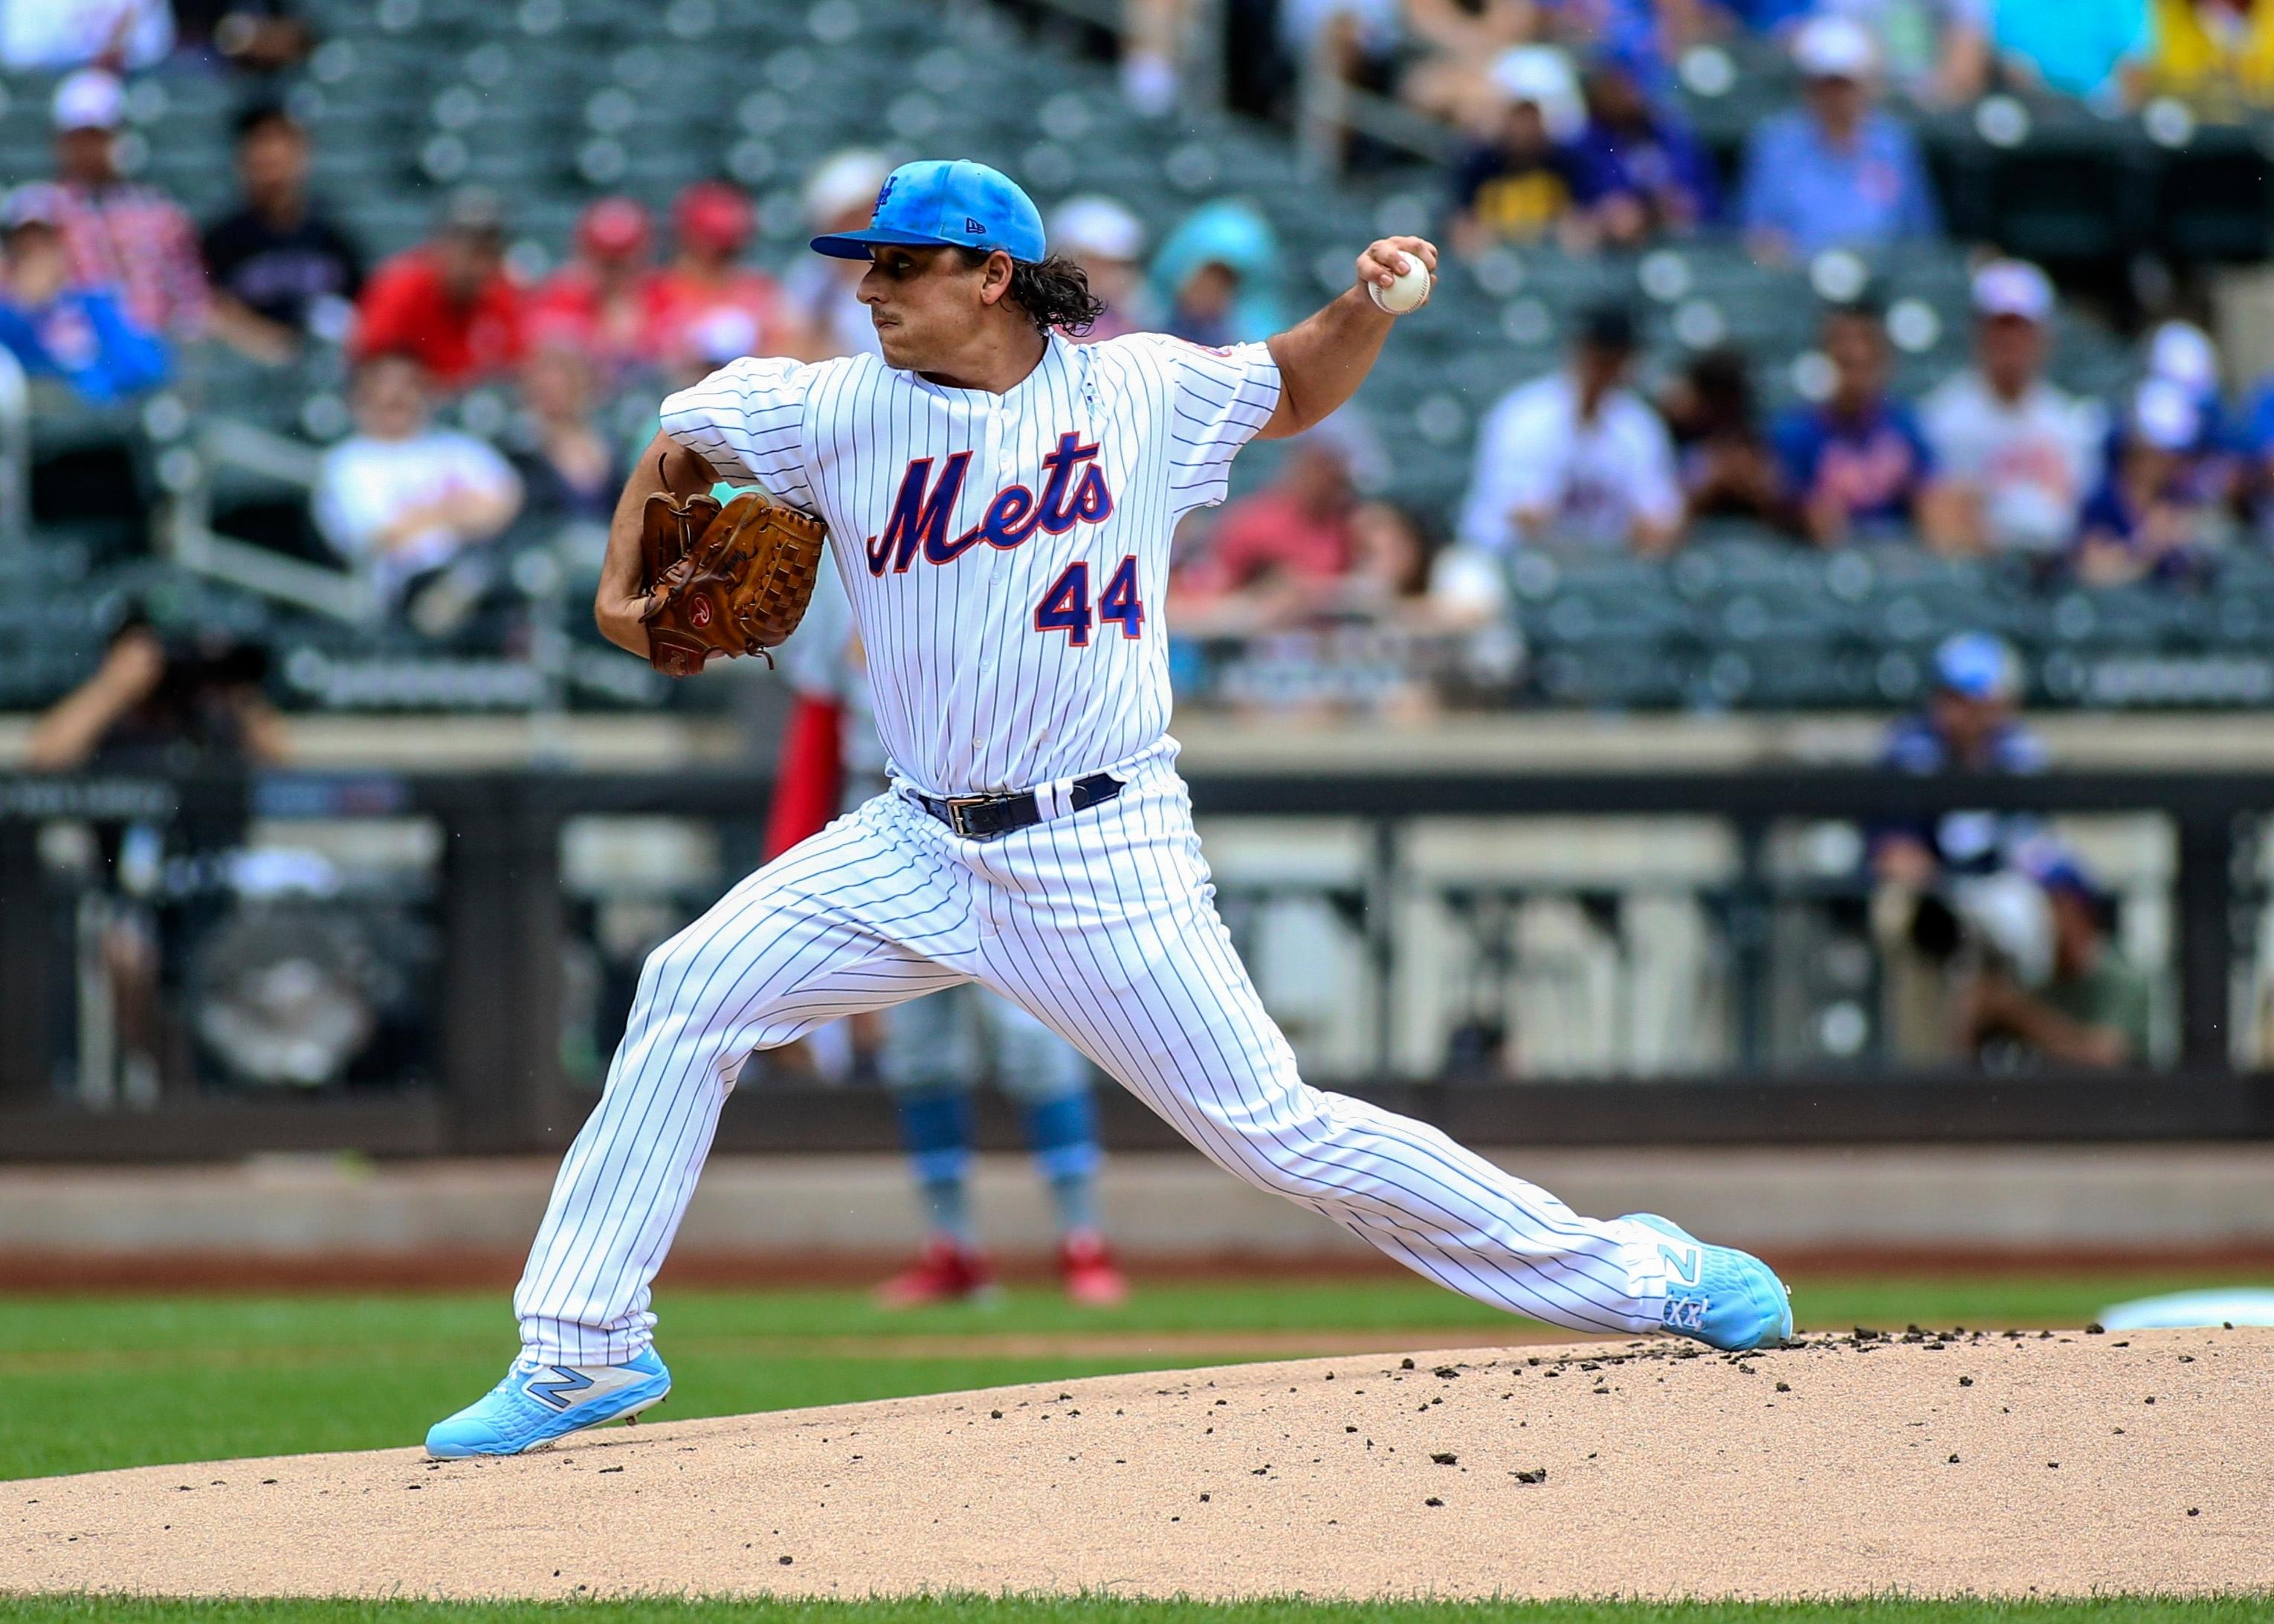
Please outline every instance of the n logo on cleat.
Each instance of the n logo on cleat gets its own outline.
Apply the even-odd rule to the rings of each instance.
[[[1675,1282],[1683,1286],[1696,1287],[1700,1282],[1702,1255],[1695,1247],[1678,1247],[1661,1242],[1660,1246],[1661,1259]]]
[[[576,1396],[596,1385],[592,1379],[569,1367],[547,1367],[549,1373],[525,1382],[523,1390],[528,1396],[558,1411],[565,1411]]]

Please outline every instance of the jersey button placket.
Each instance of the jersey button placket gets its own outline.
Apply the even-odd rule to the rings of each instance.
[[[987,464],[994,472],[993,490],[999,491],[1014,483],[1012,470],[1015,456],[1015,437],[1005,435],[1005,425],[1009,412],[1000,395],[990,400],[987,422]],[[992,643],[983,644],[977,668],[982,681],[992,680],[996,665]],[[986,743],[981,737],[975,736],[970,742],[977,765],[985,763]]]

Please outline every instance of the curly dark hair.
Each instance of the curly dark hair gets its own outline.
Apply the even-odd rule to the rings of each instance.
[[[1090,290],[1084,270],[1063,255],[1051,254],[1040,262],[1014,262],[1008,296],[1029,319],[1038,332],[1047,334],[1056,327],[1077,337],[1086,333],[1105,309],[1104,302]],[[990,251],[958,246],[956,251],[968,268],[975,268],[990,258]]]

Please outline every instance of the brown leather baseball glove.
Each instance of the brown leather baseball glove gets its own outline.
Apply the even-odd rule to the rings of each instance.
[[[712,655],[764,654],[791,636],[807,610],[822,562],[827,528],[822,521],[753,492],[742,493],[724,508],[706,493],[679,505],[661,492],[649,496],[643,514],[644,583],[651,597],[645,615],[651,665],[674,678],[697,673]]]

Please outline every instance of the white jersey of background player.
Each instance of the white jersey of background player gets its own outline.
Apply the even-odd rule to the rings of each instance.
[[[566,1158],[515,1300],[523,1351],[493,1392],[429,1432],[436,1455],[513,1453],[657,1402],[670,1380],[652,1345],[650,1289],[700,1172],[727,1088],[750,1051],[793,1041],[821,1023],[975,980],[1017,1002],[1079,1048],[1226,1170],[1321,1213],[1418,1272],[1486,1302],[1577,1330],[1630,1333],[1662,1327],[1736,1349],[1789,1334],[1786,1291],[1758,1259],[1699,1243],[1661,1218],[1590,1220],[1422,1124],[1305,1085],[1222,927],[1174,759],[1162,599],[1177,519],[1224,496],[1229,462],[1249,438],[1299,432],[1350,398],[1393,325],[1368,295],[1436,251],[1411,237],[1376,241],[1358,258],[1354,287],[1286,334],[1215,352],[1148,334],[1077,348],[1053,331],[1090,313],[1079,271],[1049,256],[1033,202],[997,171],[964,161],[904,165],[884,185],[868,230],[815,239],[817,252],[874,260],[861,284],[884,354],[809,364],[743,359],[665,402],[662,432],[625,487],[595,609],[605,635],[644,653],[638,535],[646,497],[749,480],[825,518],[862,636],[893,787],[761,868],[650,956],[601,1100]]]

